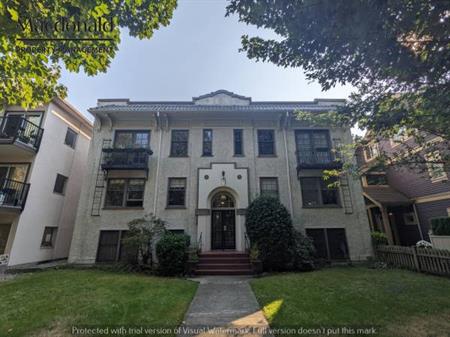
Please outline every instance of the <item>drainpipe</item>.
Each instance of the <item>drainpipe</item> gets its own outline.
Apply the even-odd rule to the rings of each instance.
[[[155,182],[154,197],[153,213],[156,217],[157,216],[156,212],[157,208],[158,195],[159,179],[159,174],[161,157],[162,145],[162,136],[163,130],[160,119],[160,112],[158,111],[156,115],[157,123],[158,127],[156,128],[159,129],[159,136],[158,153]]]
[[[293,216],[293,205],[292,196],[291,185],[290,166],[289,155],[287,145],[287,124],[289,116],[289,112],[286,112],[286,120],[283,126],[282,125],[283,130],[284,146],[285,149],[286,167],[288,182],[288,187],[289,205],[291,216]]]
[[[423,232],[420,224],[420,220],[418,215],[417,208],[415,203],[413,203],[413,208],[415,216],[417,220],[417,224],[419,232],[421,239],[422,240],[424,240]]]

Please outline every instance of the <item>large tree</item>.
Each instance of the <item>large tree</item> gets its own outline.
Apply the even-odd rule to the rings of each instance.
[[[351,97],[350,103],[345,111],[351,122],[358,123],[360,127],[383,131],[404,125],[418,128],[450,139],[450,1],[445,0],[239,0],[231,0],[227,14],[237,13],[241,21],[273,30],[280,36],[278,40],[266,40],[262,38],[242,36],[242,48],[251,59],[269,61],[284,67],[302,67],[308,79],[317,80],[325,91],[337,84],[350,84],[359,90]]]
[[[356,88],[347,105],[333,115],[329,115],[328,120],[354,125],[371,130],[366,142],[392,136],[405,129],[417,135],[417,142],[421,142],[424,133],[431,133],[450,141],[450,0],[245,0],[231,0],[227,8],[227,15],[238,13],[240,21],[272,30],[278,35],[279,39],[266,39],[246,36],[242,36],[242,48],[250,59],[266,61],[285,67],[302,67],[308,79],[318,81],[325,91],[337,84],[350,84]],[[310,122],[325,122],[328,116],[309,116],[305,113],[300,113],[299,117]],[[401,156],[407,157],[409,150]]]
[[[177,4],[177,0],[71,0],[8,0],[0,2],[0,105],[18,104],[27,107],[34,106],[47,102],[55,96],[65,97],[66,88],[58,82],[62,66],[73,72],[83,71],[90,76],[107,70],[118,49],[121,28],[126,28],[130,36],[142,38],[150,38],[155,30],[169,24],[173,12]],[[93,29],[85,29],[84,23],[90,26],[102,19],[102,24],[108,22],[100,32]],[[75,31],[71,25],[63,32],[61,20],[65,20],[72,25],[81,22],[81,30]],[[36,41],[24,40],[37,38],[53,39]],[[62,39],[79,39],[77,40],[60,40]]]

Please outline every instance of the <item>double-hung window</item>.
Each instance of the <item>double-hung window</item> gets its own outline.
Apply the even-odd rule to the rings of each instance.
[[[295,135],[297,154],[299,164],[327,164],[332,161],[330,141],[329,138],[329,130],[296,130]]]
[[[203,132],[203,148],[202,155],[205,156],[212,156],[213,154],[212,150],[213,144],[213,133],[212,129],[204,129]]]
[[[258,150],[259,156],[274,156],[275,154],[275,139],[274,130],[270,129],[262,129],[257,131],[258,145]]]
[[[300,181],[301,186],[303,203],[303,207],[332,207],[339,206],[339,202],[338,189],[335,187],[329,187],[330,182],[326,182],[320,177],[309,177],[307,178],[301,178]]]
[[[149,148],[150,142],[150,131],[146,130],[118,130],[115,134],[114,144],[114,148],[123,149],[148,148]]]
[[[278,179],[275,177],[261,177],[260,180],[260,193],[261,195],[273,197],[278,199],[279,197],[278,183]]]
[[[187,157],[188,155],[188,145],[189,131],[187,130],[172,130],[171,137],[171,143],[170,156],[173,157]]]
[[[60,174],[57,174],[55,181],[54,189],[53,191],[54,193],[63,194],[65,193],[66,185],[68,179],[69,178]]]
[[[170,208],[185,207],[186,201],[186,178],[169,178],[168,188],[168,192],[167,205]]]
[[[234,148],[234,155],[237,156],[242,156],[244,155],[243,146],[243,129],[235,129],[233,130]]]
[[[76,142],[78,136],[77,132],[68,127],[67,129],[65,138],[64,143],[70,147],[73,148],[75,148]]]
[[[370,143],[372,144],[368,144],[364,149],[364,153],[366,161],[372,160],[373,159],[379,155],[379,147],[378,143]]]
[[[429,175],[432,182],[437,182],[447,180],[448,178],[445,168],[444,161],[439,151],[434,151],[431,153],[429,153],[425,155]]]
[[[105,201],[105,207],[119,207],[142,207],[143,203],[145,186],[145,179],[109,179],[108,181],[106,194]]]

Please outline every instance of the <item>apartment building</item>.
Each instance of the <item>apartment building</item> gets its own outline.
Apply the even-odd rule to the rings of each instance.
[[[295,110],[329,111],[345,101],[321,99],[307,102],[255,102],[249,98],[222,90],[181,102],[134,102],[127,99],[100,99],[96,107],[89,110],[95,117],[93,140],[87,165],[88,175],[83,185],[69,261],[75,263],[113,262],[122,259],[121,238],[126,234],[127,224],[130,220],[152,213],[166,221],[168,230],[187,233],[206,252],[218,250],[243,252],[246,248],[245,214],[249,203],[260,194],[269,194],[278,198],[292,214],[295,226],[312,237],[321,257],[332,260],[363,260],[372,254],[369,229],[360,182],[350,177],[342,178],[341,187],[330,189],[321,179],[324,169],[340,167],[333,150],[336,145],[352,142],[350,128],[313,128],[301,124],[294,116]]]
[[[0,264],[9,267],[36,263],[68,257],[75,217],[87,160],[88,150],[92,136],[92,125],[83,115],[67,102],[61,99],[55,98],[49,104],[27,111],[20,107],[7,107],[0,116]]]
[[[435,159],[442,158],[449,152],[449,144],[440,137],[432,135],[424,135],[427,144],[435,144],[427,147],[432,149],[432,153],[426,153],[420,144],[416,144],[414,138],[410,137],[401,130],[398,135],[390,139],[382,139],[372,142],[358,152],[358,160],[362,170],[366,172],[362,178],[363,191],[366,202],[367,213],[372,230],[386,233],[389,243],[408,246],[416,244],[420,240],[430,241],[429,234],[432,218],[450,216],[450,183],[449,179],[450,173],[439,160],[432,161],[425,167],[420,166],[416,168],[406,165],[392,165],[384,169],[373,169],[378,157],[381,153],[393,159],[407,149],[420,154],[427,158],[433,157]]]

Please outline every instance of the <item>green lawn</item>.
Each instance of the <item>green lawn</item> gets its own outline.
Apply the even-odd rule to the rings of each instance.
[[[197,286],[195,282],[172,278],[161,278],[131,274],[117,273],[94,270],[82,270],[68,269],[43,272],[19,276],[15,279],[0,283],[0,336],[71,336],[70,332],[71,326],[122,326],[169,327],[173,328],[179,325],[195,293]]]
[[[376,270],[360,267],[340,267],[305,273],[280,274],[253,280],[251,284],[256,296],[273,328],[300,327],[316,328],[321,327],[377,327],[381,336],[402,336],[406,337],[433,336],[450,336],[450,279],[397,270]]]

